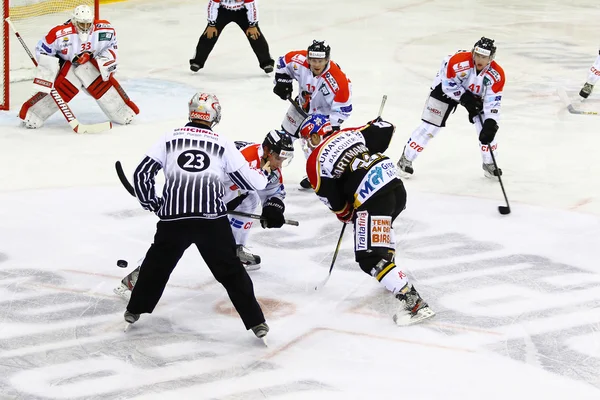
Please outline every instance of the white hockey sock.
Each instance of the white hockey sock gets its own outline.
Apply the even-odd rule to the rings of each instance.
[[[404,151],[404,155],[408,161],[414,161],[419,153],[422,152],[429,141],[432,138],[439,132],[441,128],[433,125],[426,122],[422,122],[420,126],[413,132],[406,145]]]
[[[600,55],[599,55],[590,69],[588,74],[587,83],[594,85],[597,83],[600,78]]]
[[[372,275],[389,291],[395,295],[399,293],[405,286],[409,284],[406,274],[397,267],[395,263],[383,260],[382,259],[371,272]]]

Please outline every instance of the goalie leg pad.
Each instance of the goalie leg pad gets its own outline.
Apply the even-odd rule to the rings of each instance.
[[[76,68],[75,73],[90,95],[95,99],[102,110],[109,118],[113,122],[120,124],[129,124],[139,112],[138,107],[132,102],[116,79],[111,76],[108,81],[103,81],[97,67],[92,63],[87,63]]]
[[[23,120],[27,128],[33,129],[40,128],[48,118],[59,109],[52,97],[48,93],[38,92],[25,102],[22,106],[19,113],[19,118]],[[54,87],[63,99],[67,103],[79,92],[80,84],[71,67],[71,63],[67,62],[62,67],[59,74],[54,83]]]

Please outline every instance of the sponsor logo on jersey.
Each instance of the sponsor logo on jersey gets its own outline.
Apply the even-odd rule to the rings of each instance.
[[[352,105],[347,105],[349,106],[344,106],[340,107],[340,111],[343,113],[348,114],[352,112]]]
[[[330,93],[330,91],[328,89],[326,84],[324,82],[319,89],[320,92],[325,96],[329,95]]]
[[[494,79],[494,81],[498,82],[502,79],[501,78],[500,74],[496,71],[492,69],[490,69],[486,72]]]
[[[355,251],[363,251],[368,249],[367,231],[368,227],[368,211],[360,211],[355,214],[357,215],[356,220],[356,241],[355,239],[356,247]]]
[[[301,54],[296,54],[292,57],[291,61],[301,64],[303,64],[305,60],[305,56],[304,56]]]
[[[111,25],[106,23],[99,23],[94,26],[98,29],[107,28],[111,28]]]
[[[469,61],[464,61],[454,65],[453,68],[456,74],[457,74],[460,72],[466,71],[470,69],[471,68],[470,63]]]
[[[502,97],[503,96],[496,96],[494,99],[494,101],[500,101]]]
[[[73,27],[68,27],[57,31],[56,36],[58,38],[73,33]]]
[[[68,48],[65,48],[61,50],[60,53],[64,55],[66,55],[68,52],[69,51]]]
[[[497,114],[498,112],[498,110],[497,109],[494,109],[490,110],[490,114],[491,113]]]
[[[329,83],[333,91],[335,92],[339,91],[339,86],[336,81],[334,77],[332,76],[330,72],[327,72],[324,76],[325,80]]]
[[[68,42],[69,41],[69,37],[67,37],[69,36],[65,37],[61,40],[63,40],[63,42]]]
[[[109,41],[112,39],[113,35],[113,33],[111,32],[100,32],[98,37],[98,41]]]

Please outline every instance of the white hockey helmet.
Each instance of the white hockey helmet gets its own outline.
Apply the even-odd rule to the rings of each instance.
[[[191,99],[189,103],[189,120],[201,120],[209,123],[211,127],[219,123],[221,118],[221,106],[217,97],[213,94],[198,92]]]
[[[76,29],[77,33],[79,37],[82,42],[87,42],[87,41],[92,30],[94,19],[94,15],[92,9],[87,5],[78,5],[74,10],[71,20]]]

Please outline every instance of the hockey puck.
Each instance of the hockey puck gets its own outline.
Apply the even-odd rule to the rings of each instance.
[[[125,260],[118,260],[117,262],[117,266],[121,268],[127,268],[128,264],[129,263]]]

